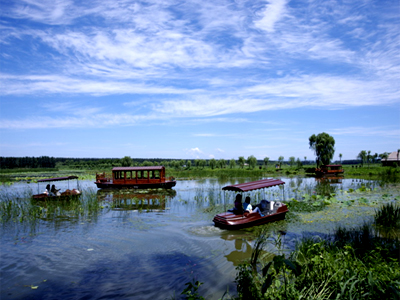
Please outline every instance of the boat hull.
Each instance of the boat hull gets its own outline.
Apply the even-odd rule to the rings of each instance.
[[[262,217],[259,213],[245,213],[242,215],[235,215],[234,213],[228,212],[222,213],[215,216],[213,220],[215,226],[224,229],[231,229],[231,230],[244,228],[261,225],[268,223],[277,221],[284,220],[288,210],[286,204],[278,209],[275,213],[268,214]]]
[[[33,195],[32,198],[33,200],[42,201],[63,201],[77,199],[82,195],[80,194],[61,195],[59,196],[49,196],[45,194],[35,194],[37,195]]]
[[[106,182],[95,182],[96,186],[99,188],[124,188],[143,189],[162,188],[166,189],[170,189],[176,185],[176,181],[170,181],[155,183],[139,183],[141,184],[136,183],[132,184],[133,183],[124,184],[120,184],[122,183],[115,184],[112,182],[104,181]]]

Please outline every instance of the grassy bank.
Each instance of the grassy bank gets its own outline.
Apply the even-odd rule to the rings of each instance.
[[[222,178],[255,177],[270,177],[306,175],[312,175],[316,165],[308,165],[304,167],[291,166],[283,164],[278,170],[273,166],[258,166],[252,169],[247,166],[244,167],[236,166],[232,168],[226,167],[227,168],[196,167],[184,168],[166,167],[166,177],[172,176],[178,179],[215,178]],[[61,168],[31,169],[0,169],[0,179],[2,182],[23,180],[30,181],[46,177],[57,176],[77,175],[82,179],[87,179],[94,180],[95,174],[104,172],[111,174],[111,167],[104,169],[65,169]],[[400,167],[384,167],[379,164],[372,164],[370,165],[359,166],[353,165],[344,165],[344,178],[348,177],[355,178],[366,178],[371,177],[371,179],[384,178],[388,177],[393,178],[400,178]]]

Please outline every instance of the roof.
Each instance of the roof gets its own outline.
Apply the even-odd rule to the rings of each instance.
[[[163,166],[141,166],[139,167],[115,167],[111,170],[114,171],[136,171],[157,170],[161,170],[165,167]]]
[[[227,186],[226,186],[221,189],[231,191],[244,192],[259,189],[266,188],[274,186],[286,184],[282,181],[277,179],[263,179],[261,180],[233,185]]]
[[[55,178],[41,179],[36,182],[45,182],[60,181],[76,179],[78,179],[78,176],[68,176],[66,177],[57,177]]]
[[[389,154],[387,159],[383,159],[383,161],[399,161],[400,155],[398,157],[398,153],[399,152],[395,151],[393,152],[392,152]]]

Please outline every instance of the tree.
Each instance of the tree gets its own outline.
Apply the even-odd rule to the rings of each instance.
[[[236,166],[236,162],[235,159],[232,158],[229,163],[229,166],[231,169],[235,167]]]
[[[371,151],[369,150],[367,153],[367,157],[368,169],[370,167],[370,163],[372,159]]]
[[[257,166],[257,161],[256,157],[255,157],[252,155],[248,157],[247,161],[249,165],[249,170],[250,168],[253,169]]]
[[[133,161],[130,156],[126,156],[122,158],[121,161],[121,165],[124,167],[128,167],[132,165],[133,163]]]
[[[279,156],[278,160],[279,164],[279,166],[280,168],[283,161],[284,161],[284,157],[283,156]]]
[[[289,157],[289,162],[291,168],[294,164],[295,162],[295,157],[291,156],[293,157]]]
[[[269,162],[269,157],[265,157],[264,159],[264,163],[266,170]]]
[[[313,134],[313,135],[309,137],[309,143],[310,149],[314,150],[316,157],[317,167],[320,167],[322,165],[328,165],[332,159],[335,151],[334,147],[335,145],[335,141],[333,137],[328,134],[324,132],[317,135]]]
[[[379,157],[381,158],[381,162],[383,160],[386,160],[388,158],[389,154],[386,152],[379,154]]]
[[[300,158],[297,158],[296,162],[298,170],[299,169],[303,167],[303,165],[301,161]]]
[[[199,164],[202,168],[203,170],[204,168],[205,167],[207,163],[205,159],[201,159]]]
[[[243,169],[243,168],[245,164],[245,158],[242,156],[241,155],[238,159],[238,162],[241,168]]]
[[[340,160],[340,164],[342,159],[342,154],[340,152],[339,156]]]
[[[191,168],[191,164],[192,164],[191,160],[188,160],[186,163],[187,169],[190,169]]]
[[[362,166],[363,166],[367,159],[367,152],[365,150],[361,150],[357,157],[357,158],[361,160],[361,162]]]
[[[198,169],[199,167],[201,162],[200,159],[196,159],[195,161],[195,165]]]
[[[210,165],[211,169],[214,169],[216,167],[216,163],[217,163],[215,159],[213,158],[209,160],[209,167]]]
[[[222,168],[221,169],[225,168],[226,164],[225,160],[224,159],[220,159],[219,161],[218,159],[217,165],[218,163],[218,167]]]

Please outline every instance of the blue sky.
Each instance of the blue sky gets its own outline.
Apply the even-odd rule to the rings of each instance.
[[[253,155],[260,159],[267,157],[275,161],[279,156],[315,159],[314,153],[309,149],[308,138],[313,134],[325,132],[333,136],[336,142],[335,160],[342,153],[344,159],[354,159],[361,150],[370,150],[375,153],[396,151],[400,146],[400,1],[390,1],[297,1],[275,0],[268,1],[170,0],[139,1],[125,0],[78,1],[68,0],[0,0],[0,156],[35,156],[116,158],[126,156],[142,158],[204,158],[229,159]]]

